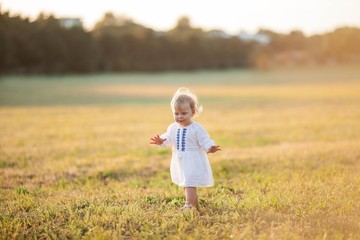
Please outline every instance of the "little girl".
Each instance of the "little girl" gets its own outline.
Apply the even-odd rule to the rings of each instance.
[[[205,153],[214,153],[221,150],[210,138],[209,134],[206,131],[199,123],[192,121],[192,118],[196,116],[202,111],[202,107],[198,105],[197,97],[186,88],[179,88],[172,98],[171,105],[175,122],[169,125],[166,132],[160,136],[158,135],[152,138],[150,144],[157,144],[165,147],[172,146],[172,155],[170,169],[172,182],[184,188],[186,197],[186,204],[180,209],[184,210],[194,208],[199,209],[196,187],[208,187],[213,186],[213,177],[211,167],[208,159]]]

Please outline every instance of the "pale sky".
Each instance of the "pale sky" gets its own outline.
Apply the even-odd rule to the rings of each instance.
[[[111,12],[118,16],[127,16],[139,24],[160,31],[167,31],[174,27],[178,19],[182,16],[189,17],[192,27],[199,27],[204,30],[219,29],[223,30],[230,34],[236,34],[243,30],[254,34],[260,27],[283,33],[287,33],[293,30],[300,30],[309,35],[331,31],[338,27],[347,26],[360,27],[360,0],[250,0],[246,1],[236,0],[113,0],[0,0],[1,11],[9,11],[13,14],[20,14],[34,19],[40,12],[51,13],[58,17],[77,17],[81,18],[86,28],[90,30],[98,20],[102,18],[105,12]]]

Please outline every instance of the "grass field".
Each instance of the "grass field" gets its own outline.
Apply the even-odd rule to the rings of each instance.
[[[207,71],[184,73],[131,74],[52,77],[38,76],[21,76],[1,77],[0,85],[0,239],[360,239],[360,67],[333,67],[331,68],[283,69],[260,72],[247,70]],[[179,208],[184,202],[183,190],[171,183],[169,170],[170,150],[149,145],[149,138],[155,134],[164,132],[172,119],[169,102],[174,91],[181,86],[187,86],[197,94],[205,110],[196,120],[205,126],[222,151],[209,156],[214,173],[215,187],[199,189],[201,211],[180,212]]]

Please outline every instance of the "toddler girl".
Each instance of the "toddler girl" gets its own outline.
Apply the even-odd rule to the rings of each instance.
[[[172,98],[171,105],[175,122],[169,125],[166,132],[160,136],[158,135],[152,138],[150,144],[157,144],[165,147],[172,146],[172,155],[170,169],[172,182],[184,188],[186,197],[186,204],[181,208],[182,210],[194,208],[199,209],[196,187],[208,187],[213,186],[213,177],[211,167],[208,159],[205,153],[214,153],[221,150],[210,138],[209,134],[206,131],[199,123],[192,121],[192,118],[197,115],[202,111],[202,107],[198,105],[197,97],[186,88],[179,88]]]

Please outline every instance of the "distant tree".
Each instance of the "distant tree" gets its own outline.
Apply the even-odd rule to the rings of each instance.
[[[288,48],[294,50],[303,50],[305,49],[307,44],[307,40],[303,33],[304,32],[298,31],[291,31],[289,35],[287,36]]]
[[[347,27],[342,28],[338,28],[333,32],[326,35],[327,40],[329,43],[329,47],[328,51],[330,55],[343,62],[346,62],[356,57],[356,56],[360,56],[360,29],[353,28]]]
[[[192,27],[190,19],[186,16],[179,18],[174,28],[165,32],[158,32],[136,23],[130,18],[123,16],[117,16],[110,12],[106,13],[96,24],[92,32],[87,32],[81,27],[76,27],[69,29],[62,26],[59,19],[41,12],[35,21],[5,12],[0,9],[0,73],[57,73],[80,72],[84,73],[98,71],[151,71],[174,70],[186,70],[212,68],[256,67],[262,69],[267,69],[271,64],[272,59],[291,59],[296,64],[308,61],[312,61],[320,63],[337,62],[349,62],[360,61],[360,29],[347,27],[339,28],[332,32],[307,37],[300,31],[293,31],[288,34],[282,34],[261,28],[258,33],[267,35],[271,40],[267,45],[254,41],[243,41],[235,36],[217,35]]]
[[[184,16],[180,18],[177,23],[176,28],[176,29],[181,30],[187,30],[191,29],[190,23],[190,19],[188,17]]]
[[[118,17],[111,13],[106,13],[103,18],[96,25],[93,31],[93,34],[98,44],[101,53],[100,62],[101,69],[108,71],[142,70],[149,69],[144,62],[149,55],[148,53],[150,49],[146,47],[148,46],[147,42],[153,34],[152,30],[136,23],[130,19],[122,16]]]
[[[99,58],[99,51],[95,40],[90,33],[85,32],[82,28],[73,28],[66,31],[65,34],[64,39],[68,49],[67,53],[67,71],[74,72],[92,72],[98,70]]]

